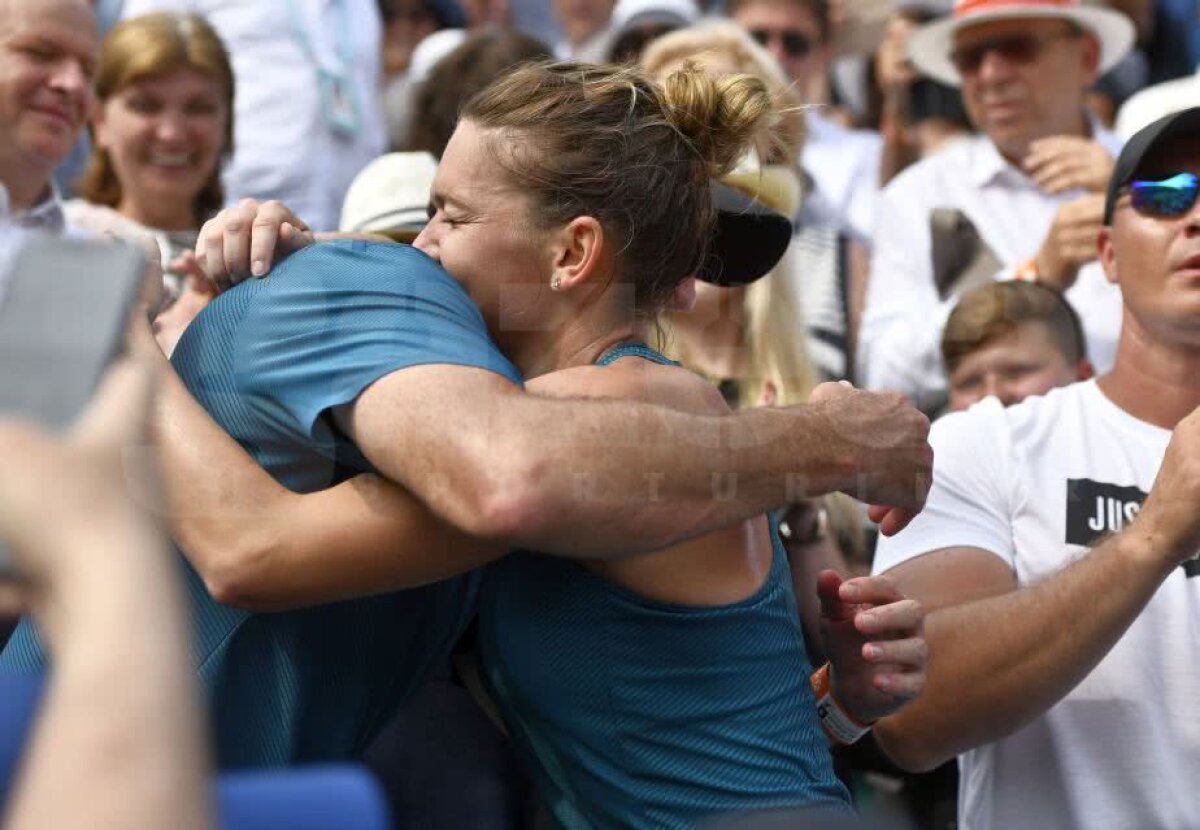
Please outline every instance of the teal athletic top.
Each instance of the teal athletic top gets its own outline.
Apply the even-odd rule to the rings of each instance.
[[[519,373],[489,340],[482,317],[463,289],[432,260],[409,246],[360,242],[317,244],[283,261],[268,279],[247,282],[217,298],[187,330],[172,359],[179,375],[210,415],[283,485],[300,492],[318,491],[372,467],[334,424],[330,410],[353,401],[372,382],[396,370],[422,364],[455,364],[489,369],[519,385]],[[360,753],[389,715],[443,665],[472,610],[479,576],[472,574],[413,590],[287,613],[255,614],[219,605],[210,597],[197,573],[188,565],[186,571],[197,640],[195,657],[209,693],[220,764],[228,768],[348,758]],[[32,626],[24,621],[0,659],[3,668],[34,668],[42,663],[42,653]]]
[[[484,679],[549,812],[565,828],[691,828],[706,818],[726,812],[759,808],[821,806],[849,810],[848,794],[834,774],[828,744],[818,721],[807,659],[786,557],[773,524],[773,563],[765,583],[751,597],[728,606],[692,607],[649,600],[569,560],[518,551],[488,567],[480,599],[480,632]],[[631,355],[666,364],[672,362],[642,344],[629,344],[607,353],[598,365]]]

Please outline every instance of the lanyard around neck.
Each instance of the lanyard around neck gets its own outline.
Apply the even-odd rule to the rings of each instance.
[[[284,0],[291,30],[294,38],[314,66],[330,71],[322,62],[321,57],[314,45],[311,34],[312,23],[302,12],[295,0]],[[340,65],[334,74],[348,75],[354,64],[354,51],[351,33],[350,12],[346,0],[332,0],[336,8],[338,21],[337,30],[337,54]]]

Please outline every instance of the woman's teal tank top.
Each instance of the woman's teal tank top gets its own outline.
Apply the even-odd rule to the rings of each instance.
[[[785,555],[772,522],[774,557],[768,578],[754,596],[730,605],[711,607],[680,606],[647,599],[565,559],[519,551],[492,565],[485,576],[480,608],[480,635],[485,680],[550,814],[565,828],[690,828],[709,816],[742,810],[773,807],[830,806],[848,809],[848,794],[834,774],[826,740],[817,720],[806,655]],[[632,355],[668,365],[671,361],[642,344],[626,344],[605,354],[598,366]]]

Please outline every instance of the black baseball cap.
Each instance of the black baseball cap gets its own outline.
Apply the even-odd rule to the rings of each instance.
[[[1145,161],[1155,153],[1161,151],[1168,140],[1183,135],[1200,136],[1200,107],[1193,107],[1166,116],[1150,124],[1134,134],[1124,146],[1118,157],[1107,189],[1104,216],[1104,225],[1111,225],[1116,202],[1122,188],[1131,182]]]
[[[764,276],[782,259],[792,238],[793,228],[790,219],[735,188],[713,181],[710,186],[713,201],[717,211],[716,226],[707,256],[696,278],[717,285],[727,286],[748,284]]]

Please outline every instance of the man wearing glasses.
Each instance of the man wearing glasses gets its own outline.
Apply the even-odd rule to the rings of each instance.
[[[800,162],[815,188],[805,208],[805,217],[847,232],[850,238],[869,247],[873,236],[878,204],[882,142],[878,134],[845,128],[817,106],[805,111],[808,134]],[[825,0],[728,0],[728,16],[774,56],[794,85],[802,104],[827,104],[831,55],[829,3]]]
[[[928,412],[939,408],[946,392],[937,348],[948,313],[961,293],[989,279],[1030,278],[1063,292],[1083,320],[1091,358],[1101,372],[1111,367],[1120,325],[1120,296],[1095,263],[1095,237],[1100,228],[1104,189],[1120,142],[1096,123],[1085,109],[1085,91],[1127,52],[1133,40],[1133,24],[1121,13],[1081,5],[1080,0],[956,0],[953,14],[920,27],[910,39],[910,56],[920,73],[961,88],[964,106],[980,134],[954,144],[905,170],[884,190],[857,355],[858,379],[870,388],[902,391]]]
[[[1103,275],[1123,292],[1123,324],[1113,371],[1005,409],[994,397],[935,423],[930,439],[936,458],[933,485],[924,512],[906,531],[880,544],[874,566],[927,608],[926,635],[932,654],[926,691],[911,707],[874,727],[881,746],[906,769],[929,769],[958,753],[961,776],[959,819],[963,829],[1052,828],[1143,830],[1200,826],[1200,806],[1195,789],[1200,770],[1200,559],[1200,186],[1200,107],[1157,121],[1133,137],[1120,156],[1107,188],[1098,248]]]

